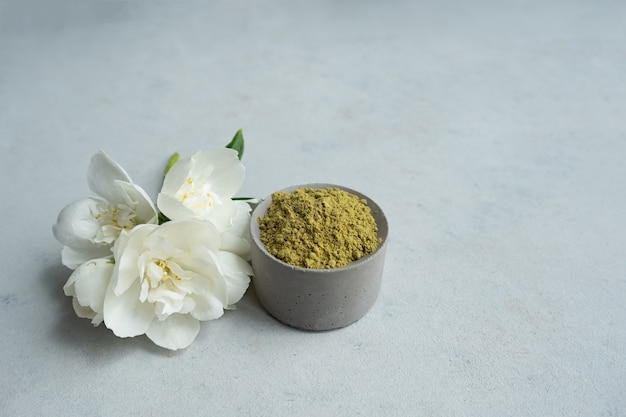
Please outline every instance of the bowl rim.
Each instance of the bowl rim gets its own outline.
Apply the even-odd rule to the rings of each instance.
[[[356,260],[344,266],[333,268],[308,268],[294,265],[284,262],[267,251],[266,247],[260,240],[260,229],[258,223],[258,219],[262,217],[260,211],[265,214],[270,203],[273,192],[259,202],[259,204],[252,211],[249,226],[252,244],[259,248],[262,253],[273,261],[287,268],[304,273],[328,274],[357,268],[370,260],[379,254],[386,245],[389,232],[388,221],[384,212],[380,206],[372,199],[366,195],[351,188],[331,183],[308,183],[306,184],[296,185],[283,188],[274,192],[291,192],[301,188],[312,188],[316,189],[337,188],[357,196],[361,199],[365,199],[370,209],[378,227],[378,237],[381,238],[381,242],[375,251]]]

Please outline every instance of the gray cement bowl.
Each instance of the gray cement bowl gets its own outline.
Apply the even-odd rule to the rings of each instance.
[[[340,328],[354,323],[366,314],[375,302],[380,289],[387,243],[388,227],[387,219],[379,206],[365,195],[345,187],[329,184],[314,183],[290,187],[280,191],[291,192],[299,188],[324,188],[333,187],[341,189],[366,200],[378,227],[378,237],[383,240],[376,251],[343,267],[330,269],[311,269],[294,266],[280,260],[269,253],[260,239],[260,230],[258,220],[264,216],[271,202],[271,195],[262,201],[254,210],[251,217],[250,228],[252,238],[251,259],[254,272],[253,283],[259,301],[269,314],[284,324],[301,329],[319,331]]]

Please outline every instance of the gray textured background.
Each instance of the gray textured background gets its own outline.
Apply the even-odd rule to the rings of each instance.
[[[619,1],[512,0],[508,1],[278,1],[0,1],[0,178],[2,233],[0,244],[0,415],[160,416],[171,415],[291,416],[626,416],[626,3]],[[224,145],[239,127],[245,129],[247,174],[241,194],[263,197],[280,188],[308,182],[330,182],[356,189],[373,198],[386,212],[391,228],[383,285],[377,303],[365,318],[344,330],[311,334],[281,326],[263,311],[251,289],[235,311],[204,325],[194,345],[176,354],[157,348],[147,338],[119,339],[106,329],[77,318],[61,289],[70,272],[60,264],[60,247],[50,231],[62,206],[88,193],[85,176],[91,154],[103,148],[155,199],[168,155]]]

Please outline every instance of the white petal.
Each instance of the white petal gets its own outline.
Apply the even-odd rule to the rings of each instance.
[[[239,231],[248,230],[249,228],[249,223],[252,209],[249,203],[245,201],[233,201],[233,204],[236,205],[236,213],[232,220],[233,228]]]
[[[233,197],[242,185],[245,174],[245,167],[238,158],[237,152],[231,149],[225,148],[216,148],[197,152],[192,156],[193,164],[191,172],[192,177],[202,176],[212,184],[212,191],[224,199]]]
[[[156,288],[152,289],[149,294],[148,301],[152,303],[158,303],[155,307],[155,311],[157,315],[166,316],[179,312],[183,305],[185,294],[168,289],[166,285],[161,285]]]
[[[95,311],[101,312],[107,287],[110,282],[114,266],[110,259],[96,259],[82,264],[72,275],[69,279],[74,281],[74,293],[81,305],[90,307]]]
[[[125,170],[102,151],[101,151],[92,157],[90,165],[87,174],[87,179],[90,190],[101,197],[109,201],[115,201],[116,191],[114,181],[119,180],[127,182],[132,182]]]
[[[220,247],[221,241],[221,236],[214,226],[210,223],[204,221],[193,219],[187,219],[189,220],[172,221],[162,224],[157,231],[149,236],[146,240],[145,245],[152,246],[152,239],[156,239],[165,238],[174,248],[185,249],[197,246],[202,246],[208,249],[216,250]]]
[[[222,269],[228,293],[228,306],[235,304],[243,297],[250,283],[250,277],[253,273],[251,266],[244,260],[240,257],[229,252],[220,251],[217,255]]]
[[[92,320],[92,324],[95,326],[99,325],[102,322],[102,318],[96,318],[97,316],[101,316],[101,314],[99,315],[89,307],[81,306],[77,299],[73,297],[72,303],[74,310],[76,314],[79,318],[86,318]]]
[[[222,234],[222,243],[220,247],[220,250],[231,252],[247,260],[250,256],[250,243],[248,239],[242,237],[228,231]]]
[[[160,211],[171,220],[181,220],[195,217],[194,212],[177,199],[173,197],[174,193],[170,194],[164,192],[160,192],[157,197],[157,205]]]
[[[200,217],[213,220],[214,214],[214,207],[207,207],[206,214],[194,214],[194,210],[199,212],[204,203],[203,199],[190,198],[185,204],[192,205],[195,209],[186,207],[176,196],[183,186],[192,188],[197,192],[206,186],[214,196],[213,201],[215,207],[220,205],[219,201],[226,202],[238,191],[245,175],[245,169],[237,157],[237,152],[231,149],[223,148],[217,148],[196,153],[190,157],[179,160],[171,169],[165,177],[164,184],[157,200],[157,206],[166,216],[173,220],[194,217]],[[223,212],[216,215],[220,218],[224,216]]]
[[[75,295],[78,299],[81,305],[89,306],[95,311],[102,311],[105,294],[111,278],[114,266],[110,260],[106,259],[99,259],[85,263],[74,272],[79,272],[80,276],[74,284],[74,289]]]
[[[102,201],[92,198],[86,198],[71,203],[64,208],[60,213],[58,217],[57,222],[53,227],[53,233],[56,239],[65,245],[62,251],[62,263],[69,268],[74,269],[83,263],[93,259],[106,257],[111,255],[111,251],[109,246],[96,243],[93,240],[99,230],[100,226],[93,213],[97,211],[97,205]]]
[[[237,209],[236,213],[232,220],[232,226],[223,233],[221,249],[232,252],[248,260],[250,256],[250,245],[251,239],[249,227],[250,221],[250,207],[246,202],[240,201],[233,201]]]
[[[81,306],[76,297],[73,296],[75,295],[74,288],[74,284],[79,275],[73,274],[69,278],[63,288],[65,295],[73,297],[72,302],[73,307],[77,316],[81,318],[87,318],[92,319],[96,316],[96,312],[95,312],[89,307]]]
[[[209,221],[216,226],[219,231],[222,232],[227,230],[233,227],[233,223],[238,214],[238,202],[228,199],[224,200],[221,204],[213,206],[202,218]]]
[[[175,262],[183,268],[194,273],[202,277],[220,275],[221,273],[215,259],[214,253],[217,251],[213,250],[210,250],[202,246],[196,246],[189,249],[188,256],[174,259]]]
[[[115,243],[113,250],[116,261],[111,286],[116,294],[119,295],[127,291],[130,286],[136,283],[138,286],[141,276],[141,272],[139,268],[138,259],[145,250],[144,243],[145,238],[154,230],[160,226],[149,224],[143,225],[138,225],[129,232],[123,231]]]
[[[202,296],[194,296],[193,298],[195,302],[195,308],[191,311],[192,316],[199,320],[204,321],[216,319],[222,316],[224,312],[225,304],[211,294],[207,294]]]
[[[119,181],[114,181],[115,186],[118,190],[118,200],[122,199],[124,203],[130,207],[134,208],[134,211],[137,217],[137,223],[141,224],[156,223],[158,222],[158,216],[156,208],[143,188],[135,184]]]
[[[154,320],[146,332],[146,336],[159,346],[169,349],[174,350],[185,348],[193,342],[199,332],[200,326],[198,320],[187,314],[175,314],[162,321]]]
[[[202,296],[209,294],[219,300],[222,306],[228,305],[228,290],[226,282],[223,276],[222,266],[215,251],[207,250],[203,248],[196,248],[193,255],[184,260],[184,266],[195,273],[192,285],[194,292]]]
[[[161,193],[173,196],[184,183],[187,179],[192,163],[190,157],[179,159],[170,169],[166,175],[162,186]],[[163,210],[159,204],[159,208],[163,211]]]
[[[80,248],[73,248],[68,246],[64,246],[61,253],[62,257],[62,264],[71,269],[75,269],[84,263],[89,261],[89,260],[108,257],[111,258],[111,248],[107,246],[96,246]]]
[[[96,259],[83,264],[74,271],[64,287],[65,295],[74,295],[74,306],[77,313],[80,317],[86,317],[83,315],[87,310],[91,310],[94,314],[88,316],[94,325],[98,325],[102,320],[103,305],[104,299],[111,277],[113,270],[113,265],[109,259]],[[76,305],[80,306],[80,312],[76,309]]]
[[[148,303],[141,303],[139,299],[140,291],[140,287],[138,283],[132,286],[125,292],[119,296],[114,293],[112,288],[109,285],[105,298],[103,308],[105,326],[110,329],[119,337],[133,337],[145,333],[155,316],[154,311],[154,307]]]
[[[98,200],[91,198],[85,198],[71,203],[62,209],[57,218],[57,222],[53,227],[53,233],[56,239],[63,244],[75,247],[77,246],[88,247],[93,246],[92,240],[100,226],[94,217],[93,213],[97,211]]]

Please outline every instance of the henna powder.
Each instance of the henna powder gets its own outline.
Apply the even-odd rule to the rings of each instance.
[[[343,190],[331,187],[326,189],[304,188],[297,189],[292,193],[279,191],[272,194],[272,200],[264,217],[258,219],[260,230],[260,239],[269,253],[286,263],[296,266],[315,269],[325,269],[341,267],[375,251],[381,242],[377,235],[378,228],[365,199],[360,199],[356,196]]]

